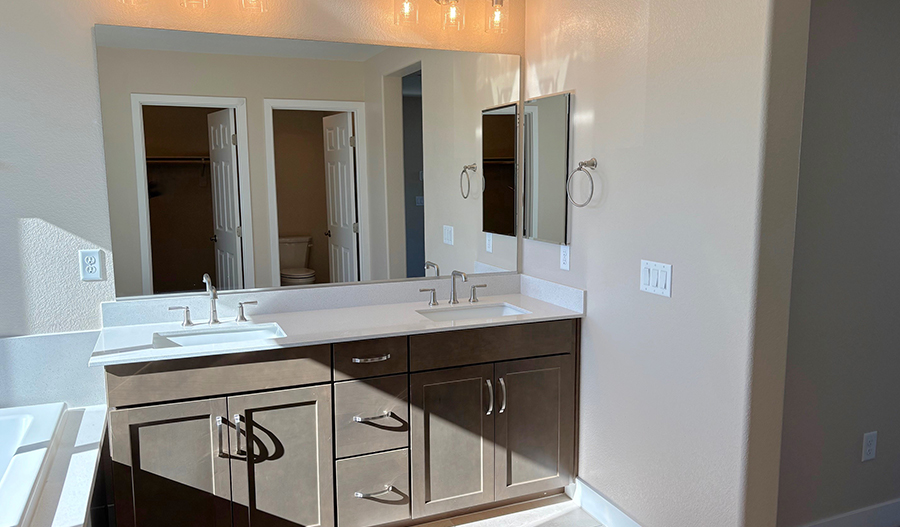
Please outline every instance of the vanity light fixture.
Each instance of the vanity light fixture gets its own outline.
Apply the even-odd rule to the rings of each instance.
[[[485,0],[487,4],[485,11],[486,20],[485,23],[485,32],[504,33],[508,31],[509,7],[510,0]]]
[[[455,30],[463,30],[465,23],[464,0],[434,0],[441,5],[442,13],[442,28],[446,30],[448,29]]]
[[[209,4],[209,0],[179,0],[180,6],[189,9],[203,9],[207,8]]]
[[[413,25],[418,23],[418,0],[394,0],[394,16],[395,24],[400,25]]]
[[[267,11],[267,0],[241,0],[241,5],[242,9],[246,12],[257,13],[263,13]]]
[[[146,4],[149,0],[118,0],[120,3],[131,6],[134,6]]]

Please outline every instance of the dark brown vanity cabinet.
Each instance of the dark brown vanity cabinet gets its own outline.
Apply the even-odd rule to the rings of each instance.
[[[110,411],[111,452],[114,463],[117,526],[251,526],[294,525],[330,527],[334,525],[331,386],[325,385]]]

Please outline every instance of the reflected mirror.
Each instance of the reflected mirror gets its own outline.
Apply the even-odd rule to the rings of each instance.
[[[517,160],[518,120],[518,105],[508,105],[487,110],[482,113],[483,149],[483,228],[486,233],[515,237]]]
[[[515,164],[515,106],[519,99],[520,61],[519,56],[334,43],[111,26],[95,26],[116,291],[118,297],[203,291],[205,273],[219,290],[426,277],[426,262],[434,262],[444,276],[456,269],[467,273],[517,271]],[[465,200],[459,190],[460,168],[483,161],[471,175],[473,193]],[[484,108],[498,109],[483,116]]]
[[[570,94],[562,94],[526,101],[524,107],[524,181],[525,215],[523,225],[523,233],[526,238],[562,245],[567,244],[567,204],[566,187],[569,164],[569,126]]]

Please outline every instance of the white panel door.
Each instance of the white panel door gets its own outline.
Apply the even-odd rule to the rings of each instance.
[[[325,142],[325,166],[327,182],[328,243],[331,283],[358,281],[358,246],[355,226],[356,222],[354,148],[349,144],[352,133],[352,117],[350,113],[343,113],[323,118],[323,126]]]
[[[216,263],[216,287],[221,290],[241,289],[243,285],[239,188],[237,169],[237,148],[232,138],[236,132],[234,109],[225,109],[208,115],[213,202]]]

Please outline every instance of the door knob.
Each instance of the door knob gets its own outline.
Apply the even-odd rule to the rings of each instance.
[[[217,237],[216,235],[212,235],[214,236],[210,237],[210,241],[215,242],[217,242]]]
[[[326,237],[331,237],[332,235],[330,230],[329,230],[324,233]]]

